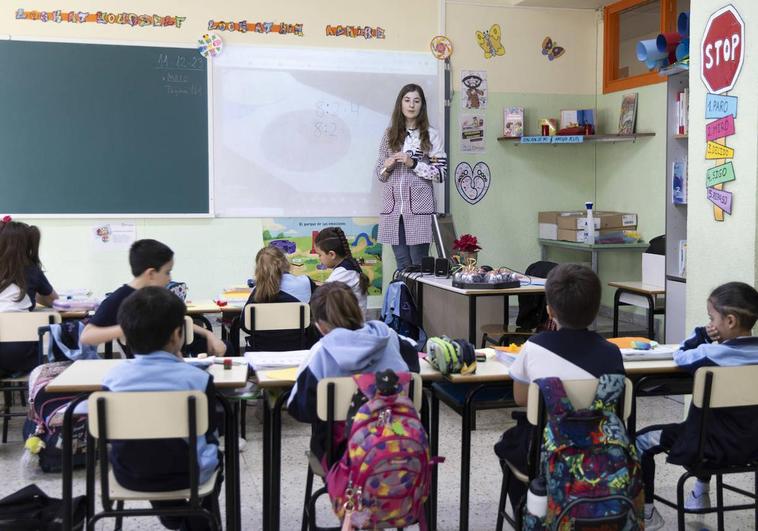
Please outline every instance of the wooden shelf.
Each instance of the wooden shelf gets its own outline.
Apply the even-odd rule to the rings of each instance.
[[[656,136],[654,132],[645,132],[643,133],[637,133],[630,135],[607,134],[593,135],[575,135],[584,137],[583,138],[583,142],[578,142],[566,143],[561,145],[575,145],[584,143],[597,142],[605,143],[609,142],[613,143],[618,142],[634,142],[639,138]],[[513,142],[517,145],[522,145],[521,137],[498,137],[498,141],[508,141]],[[548,143],[529,143],[525,145],[558,145],[560,144]],[[575,136],[573,135],[566,135],[569,136]]]
[[[677,139],[686,139],[688,138],[688,134],[676,134],[672,136],[672,138]]]

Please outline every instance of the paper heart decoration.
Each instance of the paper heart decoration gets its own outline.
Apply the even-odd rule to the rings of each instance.
[[[475,164],[473,168],[466,162],[461,162],[456,166],[455,175],[455,182],[456,188],[461,197],[470,204],[476,204],[484,198],[490,186],[491,178],[489,166],[484,162],[479,162]]]

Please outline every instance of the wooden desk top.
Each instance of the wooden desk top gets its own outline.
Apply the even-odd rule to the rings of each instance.
[[[421,283],[448,291],[468,296],[475,295],[514,295],[532,293],[544,293],[544,285],[527,285],[515,288],[497,289],[466,289],[453,287],[451,278],[436,277],[428,274],[416,277],[411,274],[407,278]]]
[[[80,360],[75,362],[46,386],[46,392],[88,392],[101,390],[103,379],[109,370],[126,360],[114,359],[116,360]],[[211,365],[208,370],[214,378],[214,383],[217,388],[237,388],[244,387],[247,383],[248,367],[244,358],[232,358],[235,362],[231,370],[225,370],[221,364]]]
[[[646,295],[654,295],[665,294],[665,287],[648,284],[638,281],[624,281],[620,282],[609,282],[608,285],[612,287],[620,288],[626,291]]]

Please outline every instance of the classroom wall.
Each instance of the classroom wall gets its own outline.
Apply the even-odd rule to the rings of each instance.
[[[199,0],[159,0],[152,2],[127,2],[112,0],[82,0],[62,4],[56,0],[19,0],[0,9],[0,35],[53,39],[90,40],[144,43],[194,43],[206,31],[209,20],[239,21],[240,20],[303,23],[303,36],[220,32],[226,43],[260,44],[270,46],[345,47],[362,49],[426,51],[431,37],[440,33],[441,10],[439,0],[363,2],[359,3],[342,0],[293,0],[277,3],[260,0],[227,0],[215,4]],[[176,252],[175,279],[188,282],[191,297],[197,300],[216,297],[223,287],[242,283],[251,276],[254,255],[262,244],[260,219],[131,219],[137,225],[137,238],[153,237],[167,242]],[[91,242],[91,227],[103,220],[49,219],[28,220],[40,226],[43,234],[41,256],[51,281],[58,289],[87,287],[100,296],[130,278],[125,249],[101,251]],[[133,27],[115,24],[78,24],[15,20],[17,8],[40,11],[62,9],[80,11],[168,15],[186,17],[180,28]],[[340,24],[379,26],[386,30],[386,39],[340,38],[325,36],[325,26]],[[395,268],[391,255],[385,263],[385,278]]]
[[[736,134],[727,138],[726,144],[735,150],[733,162],[736,180],[725,185],[725,189],[733,193],[733,214],[721,222],[714,221],[711,203],[706,199],[704,183],[705,172],[715,163],[705,160],[705,125],[713,120],[704,120],[706,89],[700,77],[701,64],[699,53],[692,53],[690,67],[690,92],[689,175],[687,232],[688,236],[687,267],[687,306],[686,321],[688,330],[706,321],[706,299],[712,289],[722,283],[736,279],[756,286],[757,237],[758,159],[758,98],[755,91],[758,86],[758,42],[753,34],[758,25],[758,4],[753,0],[699,0],[691,5],[691,49],[699,52],[708,15],[731,2],[745,22],[744,63],[735,88],[727,94],[739,97],[735,126]]]

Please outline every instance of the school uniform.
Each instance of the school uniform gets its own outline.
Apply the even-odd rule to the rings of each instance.
[[[509,369],[509,374],[513,380],[527,385],[539,379],[549,377],[557,377],[563,380],[575,380],[594,379],[603,374],[624,374],[623,360],[618,346],[609,342],[595,332],[584,329],[562,329],[544,332],[531,337],[523,346],[520,353]],[[532,438],[532,427],[524,416],[517,419],[517,425],[505,431],[494,448],[504,467],[502,460],[506,460],[526,474],[529,442]],[[514,510],[526,492],[526,486],[518,481],[512,481],[509,491],[509,497]]]
[[[36,303],[36,295],[39,294],[45,296],[51,295],[53,291],[53,288],[44,273],[38,265],[31,265],[26,268],[25,273],[27,285],[27,293],[31,303],[30,310],[34,310]]]
[[[136,289],[126,284],[124,284],[109,295],[100,305],[88,323],[100,327],[106,327],[118,325],[118,310],[125,299],[130,295],[136,291]]]
[[[704,445],[704,458],[716,467],[732,464],[740,464],[758,459],[758,424],[754,421],[758,415],[758,406],[719,408],[718,413],[708,417],[708,435]],[[691,406],[685,422],[650,426],[638,432],[636,441],[641,460],[646,502],[653,504],[655,468],[654,455],[668,450],[667,462],[680,465],[689,465],[697,456],[697,449],[700,436],[699,427],[702,410]],[[758,364],[758,337],[741,337],[718,343],[711,342],[704,327],[697,327],[689,338],[684,341],[674,356],[674,361],[680,366],[693,373],[701,366],[736,366]],[[707,482],[708,477],[699,478]]]
[[[385,324],[379,321],[367,321],[363,328],[354,331],[342,328],[334,329],[313,346],[303,365],[299,368],[296,381],[289,398],[288,409],[291,415],[298,421],[312,423],[311,451],[320,461],[324,456],[327,437],[326,423],[318,421],[317,410],[317,387],[320,380],[329,377],[339,377],[365,373],[372,373],[389,369],[399,372],[408,371],[409,368],[401,353],[401,341],[395,332]],[[344,442],[343,425],[341,424],[334,435],[335,449]],[[416,364],[419,359],[416,353]],[[339,450],[334,454],[339,455]]]
[[[429,128],[429,138],[433,148],[428,152],[422,151],[419,130],[413,129],[408,131],[401,151],[410,154],[416,162],[415,167],[409,168],[399,163],[383,173],[384,161],[394,152],[389,145],[388,132],[383,135],[380,146],[375,170],[375,174],[382,184],[382,201],[378,237],[379,242],[401,247],[428,244],[432,242],[432,216],[437,212],[433,184],[443,182],[446,176],[447,158],[444,149],[444,141],[436,129]],[[420,257],[406,254],[410,251],[396,248],[395,253],[401,262],[408,260],[408,264],[398,264],[401,268],[412,263],[420,263]]]
[[[247,351],[279,351],[298,350],[311,347],[315,341],[315,332],[309,326],[306,330],[305,346],[301,344],[300,330],[275,330],[256,332],[254,344],[249,335],[246,339]],[[309,303],[312,293],[317,287],[310,277],[303,275],[295,275],[286,273],[281,276],[280,289],[272,303],[279,303],[298,302]],[[246,303],[246,305],[255,303],[255,288]],[[234,344],[239,344],[239,336],[231,338]]]
[[[112,441],[109,457],[112,470],[119,483],[128,489],[143,491],[160,491],[185,489],[189,488],[188,450],[197,452],[198,473],[198,484],[206,482],[221,465],[221,459],[216,431],[215,389],[212,376],[208,372],[185,362],[169,352],[157,351],[146,355],[138,354],[132,359],[123,361],[108,372],[103,381],[104,389],[116,392],[177,391],[199,390],[205,393],[208,404],[208,432],[198,435],[196,448],[191,449],[185,439],[170,439],[123,441]],[[161,518],[163,524],[175,529],[181,524],[183,529],[206,529],[204,518]],[[212,510],[212,496],[217,496],[223,476],[219,473],[215,493],[204,498],[202,504],[208,510]],[[187,504],[181,501],[154,502],[155,506],[167,507]]]
[[[360,276],[362,272],[360,266],[355,259],[345,259],[336,266],[326,281],[329,282],[339,281],[348,285],[356,296],[360,307],[365,318],[367,311],[367,293],[361,292],[360,281]]]

